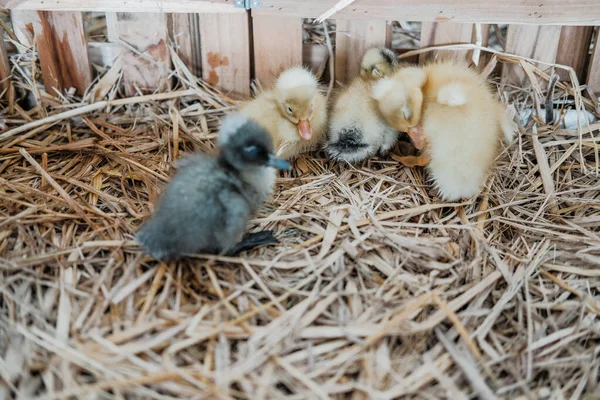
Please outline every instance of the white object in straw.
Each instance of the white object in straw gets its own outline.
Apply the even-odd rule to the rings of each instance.
[[[558,123],[560,119],[564,114],[564,118],[559,127],[563,129],[574,130],[578,129],[579,124],[583,127],[596,121],[596,117],[591,113],[586,110],[577,111],[575,110],[568,110],[564,113],[557,109],[553,110],[554,116],[552,123]],[[529,108],[520,112],[520,121],[523,127],[529,123],[533,113],[533,109]],[[545,112],[541,117],[544,122],[547,123],[550,121],[545,121]]]

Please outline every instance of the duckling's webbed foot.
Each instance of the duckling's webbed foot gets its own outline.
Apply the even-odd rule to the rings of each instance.
[[[393,141],[388,141],[388,143],[385,143],[381,145],[378,151],[378,155],[382,158],[383,158],[387,157],[394,147],[395,145],[395,140]]]
[[[380,148],[378,152],[379,157],[382,158],[386,158],[388,155],[390,151],[390,149],[388,149]]]
[[[384,128],[381,133],[382,137],[382,142],[379,148],[378,152],[379,156],[383,158],[387,156],[397,143],[399,135],[399,132],[393,129],[389,128]]]
[[[274,235],[274,231],[267,230],[253,233],[249,233],[244,236],[241,241],[232,247],[226,254],[226,255],[231,257],[239,254],[240,252],[250,250],[259,246],[271,244],[279,243],[278,239]]]
[[[392,155],[393,159],[401,163],[405,166],[408,167],[425,166],[429,164],[430,160],[426,154],[422,153],[421,155],[417,156],[400,156]]]

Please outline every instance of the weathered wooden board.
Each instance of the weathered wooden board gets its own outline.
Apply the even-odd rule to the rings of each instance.
[[[491,25],[487,24],[481,24],[482,42],[482,46],[486,46],[487,47],[489,43],[489,39],[491,27]],[[476,39],[475,24],[474,26],[473,39],[473,43],[476,43]]]
[[[119,57],[121,49],[120,45],[117,43],[95,42],[88,42],[88,55],[90,63],[102,66],[112,66],[117,58]]]
[[[495,0],[437,0],[425,1],[403,0],[359,0],[330,17],[334,19],[370,19],[441,22],[448,21],[459,23],[490,23],[545,24],[578,25],[600,25],[600,8],[597,0],[551,0],[547,1],[529,0],[510,0],[499,2]],[[261,8],[252,11],[262,15],[281,16],[297,16],[309,18],[317,18],[336,4],[338,0],[261,0]]]
[[[10,14],[11,18],[11,22],[13,27],[13,31],[18,40],[23,46],[28,47],[32,47],[34,43],[34,36],[32,21],[39,19],[38,11],[32,11],[12,10]]]
[[[246,13],[246,10],[242,8],[234,8],[232,0],[213,0],[209,1],[197,0],[51,0],[0,0],[0,8],[4,8],[14,10],[73,11],[122,12],[137,12],[190,13],[221,13],[225,12],[238,13]]]
[[[10,67],[6,46],[3,39],[3,30],[0,26],[0,94],[6,95],[8,89],[10,85],[9,77],[11,72]]]
[[[38,54],[44,85],[47,92],[54,95],[56,90],[60,92],[74,87],[81,96],[91,83],[91,74],[81,13],[75,12],[21,12],[17,11],[10,13],[16,36],[26,47],[35,44]]]
[[[167,13],[106,13],[109,40],[117,42],[121,45],[120,55],[123,66],[123,84],[127,95],[135,95],[139,90],[145,93],[157,91],[163,91],[170,87],[169,73],[170,65],[170,57],[168,47]]]
[[[303,43],[303,61],[304,65],[308,66],[318,78],[321,78],[327,68],[328,64],[329,51],[326,45],[317,44],[313,43]]]
[[[171,42],[173,43],[178,54],[186,65],[195,76],[200,76],[202,68],[201,39],[200,34],[200,19],[199,14],[176,13],[170,16],[170,24],[169,29]]]
[[[597,0],[515,0],[500,2],[493,0],[462,0],[458,1],[442,0],[423,1],[405,0],[360,0],[336,14],[333,19],[367,19],[425,21],[435,22],[448,21],[467,23],[506,23],[529,24],[592,25],[600,25],[600,10]],[[231,0],[213,0],[209,1],[193,0],[55,0],[0,0],[0,8],[30,10],[65,11],[139,12],[141,10],[148,12],[204,13],[209,12],[244,12],[243,9],[234,8]],[[313,18],[319,16],[336,4],[338,0],[262,0],[259,12],[264,15]]]
[[[448,22],[423,22],[421,28],[421,48],[443,45],[467,43],[472,43],[474,33],[473,24],[469,24]],[[425,62],[432,59],[450,57],[460,57],[461,55],[466,58],[471,52],[469,51],[460,52],[452,51],[434,51],[420,55],[419,62]]]
[[[561,31],[561,26],[542,26],[520,25],[510,25],[507,31],[506,48],[506,52],[553,64],[556,60]],[[503,72],[503,81],[509,83],[520,85],[526,79],[526,75],[521,67],[509,64],[505,64]]]
[[[594,92],[600,96],[600,42],[597,38],[595,44],[589,64],[587,82],[589,86]],[[597,35],[600,35],[600,29],[597,33]]]
[[[575,71],[580,82],[584,78],[583,74],[588,60],[588,54],[593,32],[593,27],[585,26],[564,26],[562,28],[557,52],[556,63],[571,66]],[[563,70],[557,70],[561,80],[570,80],[568,72]]]
[[[255,76],[264,87],[271,85],[277,77],[279,73],[289,67],[301,65],[303,48],[302,39],[302,18],[287,18],[264,16],[255,16],[253,11],[253,44]]]
[[[367,48],[374,45],[385,45],[387,40],[387,25],[386,21],[380,20],[336,20],[335,76],[336,81],[343,82],[347,82],[353,77],[359,73],[361,60],[364,53]]]
[[[203,78],[210,84],[221,88],[227,91],[231,91],[242,94],[250,94],[250,36],[248,15],[244,14],[200,14],[200,27],[202,42],[202,70]]]

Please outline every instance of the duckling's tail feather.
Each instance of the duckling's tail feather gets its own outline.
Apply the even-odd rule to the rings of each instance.
[[[240,242],[235,245],[227,252],[227,256],[235,256],[241,252],[249,250],[263,245],[279,243],[278,239],[274,236],[274,232],[270,230],[266,230],[253,233],[249,233],[244,236]]]

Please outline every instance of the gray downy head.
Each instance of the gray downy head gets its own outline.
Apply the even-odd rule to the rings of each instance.
[[[271,137],[263,127],[239,113],[234,113],[223,118],[219,136],[218,144],[221,151],[220,158],[233,168],[241,171],[248,168],[257,167],[272,167],[277,169],[288,170],[291,168],[290,164],[286,161],[275,156]]]

